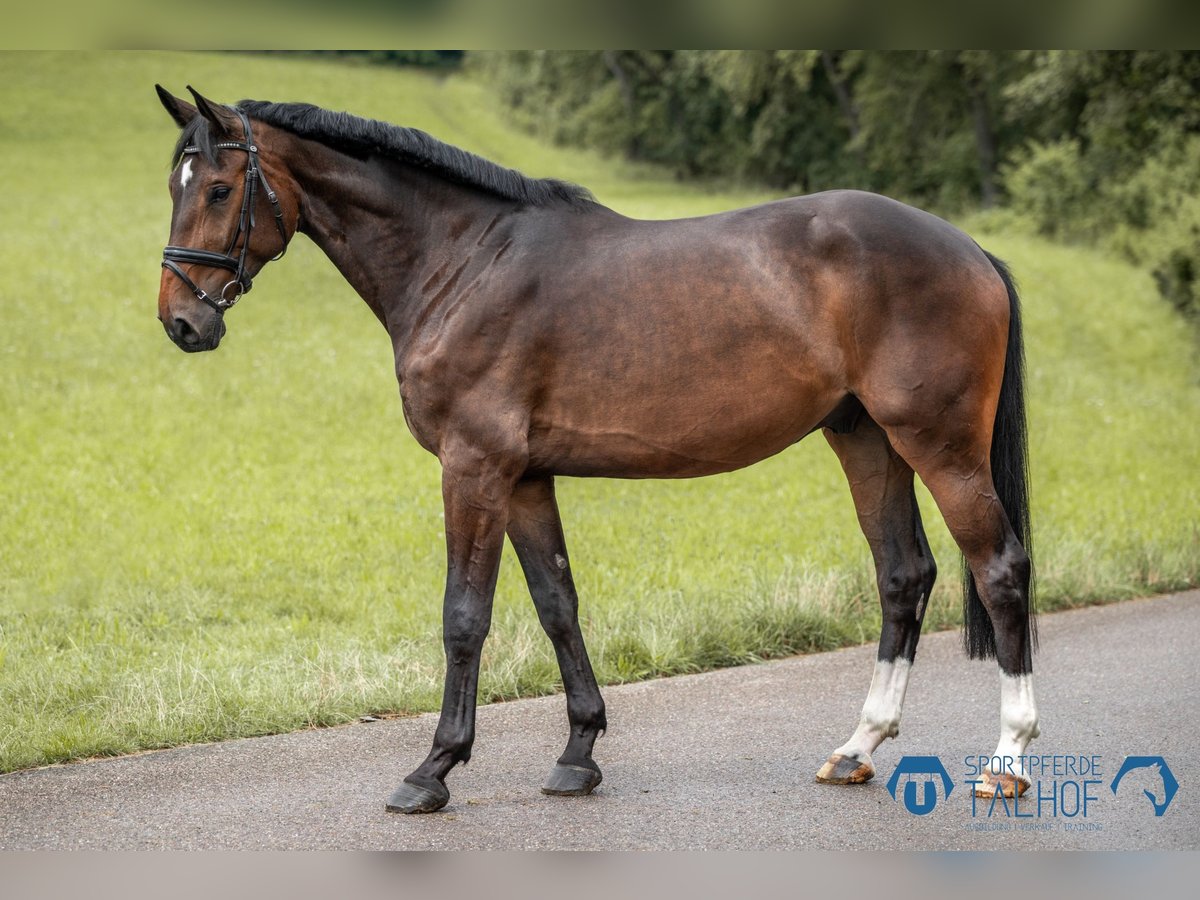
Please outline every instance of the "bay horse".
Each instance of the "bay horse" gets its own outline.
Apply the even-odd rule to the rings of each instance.
[[[526,177],[413,130],[304,104],[243,101],[235,106],[176,98],[159,86],[159,99],[181,130],[168,179],[173,208],[158,300],[158,316],[173,342],[187,352],[214,350],[225,333],[224,314],[298,232],[316,243],[376,315],[391,337],[405,420],[416,440],[441,461],[448,565],[443,610],[444,698],[430,753],[385,803],[391,812],[432,812],[448,803],[447,773],[472,755],[479,669],[505,533],[517,554],[541,623],[554,646],[566,696],[570,737],[543,790],[552,795],[587,795],[602,781],[592,750],[607,718],[578,622],[578,602],[555,496],[555,477],[674,478],[704,476],[749,466],[820,430],[841,461],[876,569],[883,618],[877,660],[858,727],[818,770],[818,782],[864,783],[876,773],[871,753],[898,730],[905,692],[936,570],[914,496],[914,472],[927,485],[964,557],[964,646],[970,658],[997,658],[1000,674],[1000,739],[978,792],[1014,796],[1029,787],[1020,760],[1038,729],[1032,682],[1033,629],[1022,338],[1018,298],[1009,270],[957,228],[930,214],[873,193],[834,191],[677,221],[638,221],[617,214],[571,183]]]

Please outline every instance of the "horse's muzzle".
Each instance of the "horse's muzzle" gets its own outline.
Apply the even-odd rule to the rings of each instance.
[[[171,339],[178,347],[186,352],[202,352],[216,349],[227,330],[222,316],[214,316],[209,327],[202,332],[198,331],[188,320],[177,316],[168,321],[163,321],[164,328]]]

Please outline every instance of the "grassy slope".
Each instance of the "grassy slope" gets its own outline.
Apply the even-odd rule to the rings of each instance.
[[[301,99],[412,125],[531,174],[571,177],[627,214],[656,217],[696,214],[758,201],[762,195],[714,193],[679,185],[655,172],[543,145],[508,128],[483,87],[456,79],[438,83],[421,74],[277,59],[163,54],[29,56],[0,54],[0,172],[7,190],[0,212],[6,262],[0,278],[0,771],[81,756],[338,722],[368,711],[434,709],[440,689],[439,603],[443,561],[437,467],[403,427],[386,335],[332,268],[306,240],[259,279],[259,289],[231,315],[229,336],[216,354],[184,357],[165,339],[155,318],[159,252],[168,224],[165,159],[176,134],[151,92],[154,80],[178,90],[189,81],[217,98]],[[868,560],[837,463],[819,437],[747,471],[693,482],[565,481],[559,488],[594,660],[602,680],[629,679],[874,638],[878,625]],[[1143,274],[1091,253],[999,236],[983,236],[982,243],[1010,261],[1023,282],[1029,338],[1035,494],[1044,606],[1180,586],[1200,579],[1198,432],[1200,397],[1186,337]],[[503,567],[482,682],[485,699],[553,690],[558,677],[511,555]],[[931,608],[931,628],[956,618],[956,555],[927,497],[922,497],[943,578]]]

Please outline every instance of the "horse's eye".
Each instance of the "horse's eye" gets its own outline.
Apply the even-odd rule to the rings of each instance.
[[[210,190],[209,199],[210,203],[216,203],[224,200],[230,195],[230,188],[226,186],[215,186]]]

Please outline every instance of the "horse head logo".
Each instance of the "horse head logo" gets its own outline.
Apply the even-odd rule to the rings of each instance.
[[[933,810],[937,802],[937,793],[933,779],[935,775],[941,778],[945,798],[949,797],[953,788],[953,782],[938,756],[906,756],[901,759],[887,785],[890,795],[896,800],[896,792],[901,775],[911,776],[905,785],[903,795],[905,809],[916,815],[926,815]],[[918,799],[918,783],[912,776],[925,776],[922,798]]]
[[[1120,783],[1126,774],[1139,769],[1146,768],[1161,779],[1163,790],[1163,796],[1161,800],[1150,790],[1143,789],[1143,794],[1151,801],[1157,818],[1163,816],[1178,790],[1178,782],[1162,756],[1131,756],[1126,758],[1110,786],[1114,795],[1116,794]]]

